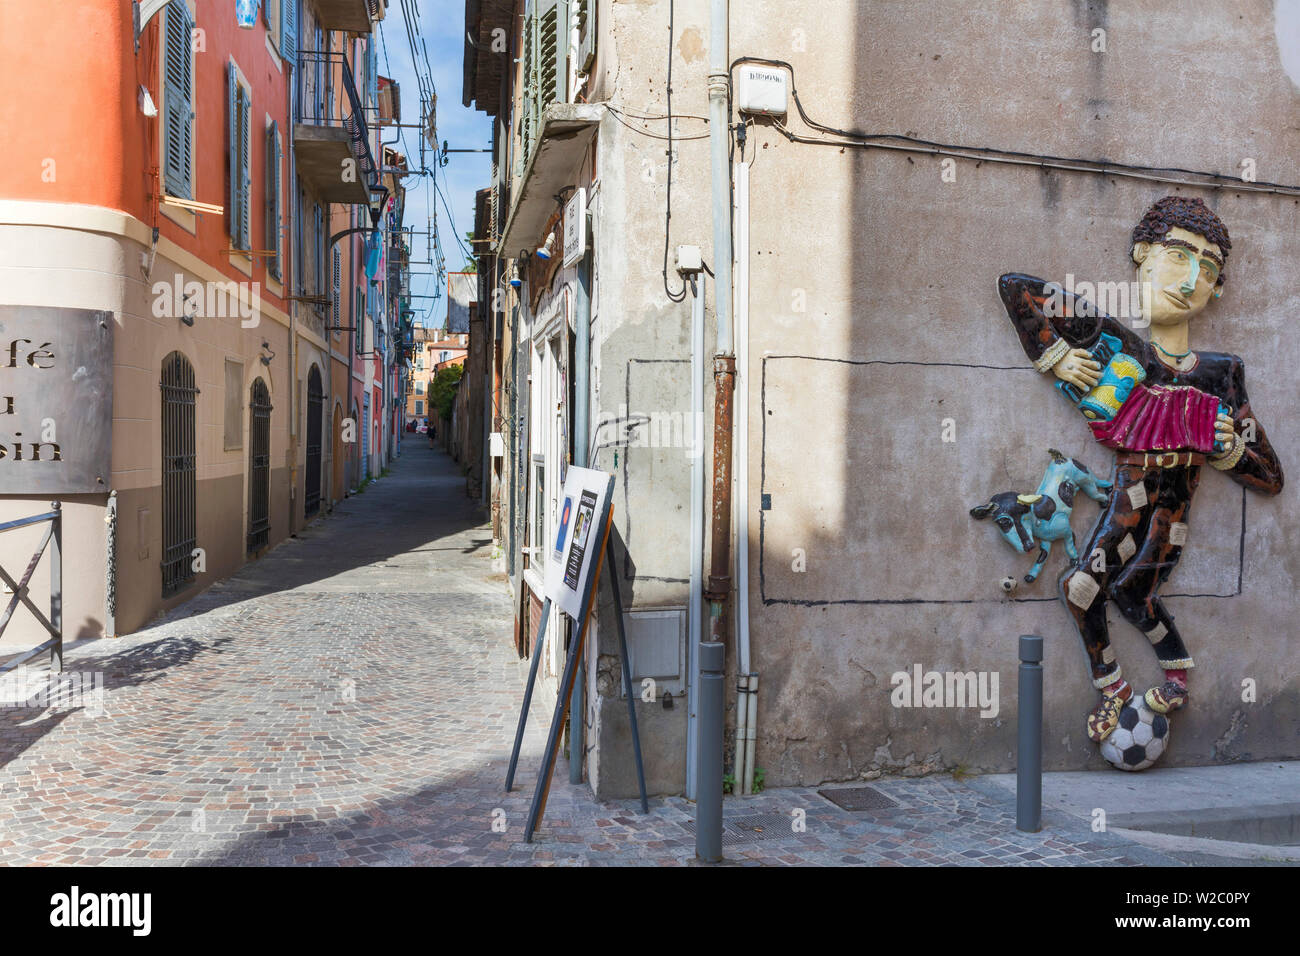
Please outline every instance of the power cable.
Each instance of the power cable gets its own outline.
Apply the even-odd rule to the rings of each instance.
[[[683,278],[681,290],[676,293],[670,288],[668,277],[668,254],[670,242],[671,200],[673,155],[672,81],[672,71],[675,0],[669,0],[669,34],[666,93],[666,105],[668,129],[667,142],[667,182],[665,212],[665,225],[662,274],[665,293],[671,302],[678,303],[685,299],[687,292],[685,280]]]
[[[1226,174],[1176,167],[1157,167],[1025,152],[995,147],[965,146],[921,139],[903,134],[873,133],[839,129],[812,120],[805,111],[795,87],[793,66],[785,61],[747,56],[738,58],[731,63],[731,71],[739,64],[749,62],[784,68],[790,72],[792,97],[801,120],[812,129],[843,138],[839,142],[795,134],[778,121],[773,124],[790,142],[845,147],[890,149],[1001,163],[1125,177],[1172,184],[1296,196],[1300,196],[1300,186],[1268,182],[1247,182]],[[1212,181],[1204,182],[1159,175],[1163,173],[1191,175]]]

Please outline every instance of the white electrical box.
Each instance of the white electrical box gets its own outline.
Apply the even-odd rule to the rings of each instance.
[[[735,95],[738,111],[774,115],[785,115],[787,111],[789,77],[784,69],[754,64],[743,64],[737,69]]]
[[[699,246],[689,245],[678,245],[676,252],[676,268],[679,273],[699,273],[702,269],[702,253]]]

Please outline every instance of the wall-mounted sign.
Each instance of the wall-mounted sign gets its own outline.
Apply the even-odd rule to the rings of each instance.
[[[562,265],[568,267],[580,260],[586,252],[586,189],[578,188],[566,203],[564,217],[564,249]]]
[[[64,494],[108,492],[110,475],[113,384],[113,314],[105,311],[23,306],[0,306],[0,446],[0,494]]]

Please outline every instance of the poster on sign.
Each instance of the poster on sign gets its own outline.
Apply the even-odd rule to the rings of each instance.
[[[555,546],[548,558],[545,582],[545,595],[570,617],[581,621],[584,614],[589,581],[601,555],[610,510],[613,476],[604,472],[578,467],[570,467],[565,477]]]

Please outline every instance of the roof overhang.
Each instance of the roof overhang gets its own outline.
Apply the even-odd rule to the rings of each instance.
[[[373,0],[315,0],[317,22],[325,29],[346,31],[359,34],[368,34],[372,32],[371,17],[372,10],[378,15],[379,5]]]
[[[465,0],[463,60],[462,106],[472,106],[495,117],[501,108],[501,91],[503,70],[513,70],[512,59],[499,50],[493,50],[499,36],[511,36],[514,31],[514,0]]]
[[[572,185],[575,170],[579,167],[605,113],[604,104],[553,104],[543,111],[537,142],[516,192],[497,250],[502,258],[514,258],[520,249],[532,250],[539,240],[547,222],[558,207],[556,197],[564,187]]]

